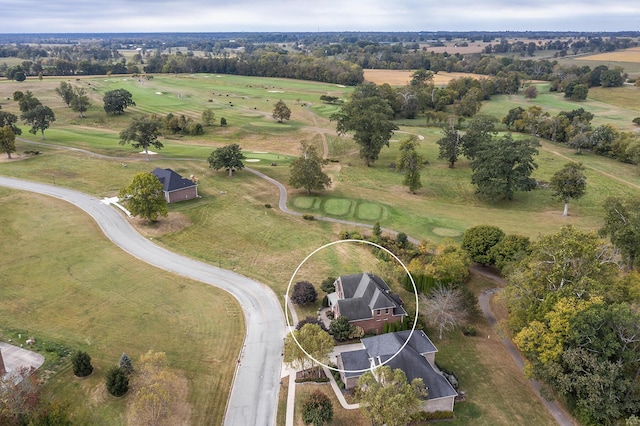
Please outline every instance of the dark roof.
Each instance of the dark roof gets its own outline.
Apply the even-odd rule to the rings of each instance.
[[[398,310],[399,307],[395,299],[391,296],[390,289],[386,283],[380,278],[375,275],[366,273],[341,276],[339,279],[341,282],[344,295],[344,299],[339,300],[338,304],[340,315],[344,315],[352,321],[372,318],[372,310],[377,309],[391,308],[394,309],[394,314],[406,313],[404,309]]]
[[[428,399],[434,399],[453,396],[458,394],[447,379],[440,374],[436,372],[428,361],[414,350],[406,348],[386,364],[393,369],[401,369],[405,374],[409,383],[418,377],[422,379],[427,391]],[[392,355],[380,357],[380,361],[384,362],[389,359]]]
[[[163,191],[168,192],[190,187],[195,186],[197,184],[188,179],[183,177],[174,171],[170,169],[166,169],[156,168],[152,172],[160,181],[163,185]]]
[[[363,338],[362,342],[367,350],[371,357],[384,356],[388,355],[391,356],[399,351],[412,332],[409,330],[392,333],[387,333],[372,337]],[[405,348],[411,348],[419,354],[433,353],[438,351],[431,341],[422,330],[416,330],[412,335]]]
[[[363,374],[362,372],[354,372],[356,371],[360,371],[368,369],[371,367],[370,361],[368,353],[365,349],[346,352],[344,352],[338,355],[342,361],[342,365],[345,371],[345,376],[348,377],[359,376]]]
[[[448,381],[448,380],[436,371],[422,354],[438,351],[423,331],[415,331],[406,346],[393,359],[387,361],[397,353],[409,336],[410,331],[393,332],[362,339],[365,349],[351,352],[343,352],[341,356],[345,370],[360,370],[368,367],[352,368],[356,365],[364,365],[364,360],[369,363],[372,358],[377,365],[384,363],[393,369],[401,369],[405,374],[409,382],[417,378],[421,378],[426,386],[429,399],[454,396],[458,394]],[[350,375],[353,376],[361,375],[362,373]],[[345,360],[349,360],[348,364]]]

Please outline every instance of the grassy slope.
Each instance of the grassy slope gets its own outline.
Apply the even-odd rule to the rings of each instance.
[[[188,400],[192,409],[191,424],[216,424],[222,421],[230,383],[235,367],[235,358],[241,346],[244,326],[242,313],[236,301],[229,295],[212,287],[174,276],[135,260],[112,245],[102,234],[91,219],[66,203],[47,197],[0,189],[0,225],[4,232],[0,241],[2,284],[0,288],[0,335],[17,339],[18,330],[39,340],[61,344],[73,350],[86,350],[91,356],[95,370],[92,376],[83,380],[73,379],[69,363],[47,385],[47,391],[72,404],[75,420],[79,424],[127,424],[122,413],[127,400],[108,397],[104,388],[104,374],[109,367],[117,363],[122,352],[126,352],[135,363],[140,355],[149,350],[166,352],[169,364],[189,380]]]

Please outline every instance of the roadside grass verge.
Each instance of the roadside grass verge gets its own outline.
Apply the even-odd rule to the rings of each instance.
[[[216,288],[175,276],[140,262],[112,245],[88,216],[64,202],[48,197],[0,188],[1,225],[4,237],[0,241],[3,284],[0,288],[0,335],[19,329],[36,339],[59,344],[71,349],[88,351],[92,358],[94,373],[86,379],[74,379],[68,358],[45,385],[45,393],[70,405],[74,423],[125,425],[124,411],[128,398],[111,398],[104,389],[104,374],[110,366],[117,364],[122,352],[126,352],[136,364],[139,356],[149,350],[166,352],[170,366],[189,381],[187,402],[191,408],[190,424],[218,424],[222,422],[228,394],[244,332],[244,321],[241,309],[231,296]]]

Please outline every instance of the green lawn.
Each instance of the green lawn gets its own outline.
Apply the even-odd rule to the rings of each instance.
[[[243,336],[244,321],[241,309],[233,297],[215,288],[172,275],[136,260],[114,246],[99,230],[95,223],[82,212],[64,202],[43,196],[0,189],[0,223],[4,236],[0,241],[2,280],[0,288],[0,337],[23,343],[27,336],[32,336],[47,347],[63,346],[73,351],[84,350],[90,354],[95,370],[87,379],[74,379],[68,359],[57,366],[48,362],[43,369],[56,369],[44,390],[70,405],[75,424],[127,425],[123,412],[129,398],[117,399],[107,396],[104,386],[104,376],[107,369],[118,362],[122,352],[126,352],[136,364],[139,356],[149,350],[166,352],[169,365],[188,380],[187,401],[191,410],[190,424],[218,424],[222,422],[229,390]],[[45,352],[48,360],[56,358],[53,353]]]

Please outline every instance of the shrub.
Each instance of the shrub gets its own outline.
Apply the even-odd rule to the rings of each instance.
[[[384,334],[389,332],[389,324],[388,322],[384,322],[382,328],[382,333]]]
[[[121,368],[128,374],[129,374],[133,373],[133,369],[132,362],[130,358],[127,354],[123,352],[120,358],[119,363],[120,368]]]
[[[122,396],[127,393],[129,386],[129,380],[125,371],[125,370],[118,366],[114,366],[107,372],[106,379],[105,383],[108,391],[112,396],[118,397]]]
[[[307,214],[303,214],[302,218],[305,220],[315,220],[315,217],[313,215]]]
[[[328,295],[325,295],[322,300],[322,307],[325,308],[329,307],[329,302]]]
[[[263,206],[268,209],[272,208],[272,205],[268,203]]]
[[[304,325],[309,324],[315,324],[321,327],[322,330],[327,331],[328,331],[326,327],[322,321],[316,318],[309,316],[307,316],[307,317],[299,321],[295,328],[297,329],[295,330],[300,330]]]
[[[297,383],[305,383],[309,382],[320,383],[326,383],[330,381],[330,379],[326,377],[303,377],[305,378],[295,379],[296,384]]]
[[[632,122],[636,125],[640,126],[640,117],[637,117],[633,119]]]
[[[477,330],[472,326],[468,325],[464,327],[463,326],[462,331],[463,335],[468,336],[476,336],[477,334]]]
[[[74,375],[78,377],[84,377],[89,376],[93,372],[93,368],[91,364],[91,358],[88,353],[82,351],[78,351],[72,356],[71,361],[72,362]]]
[[[223,127],[227,126],[227,122],[226,118],[222,117],[221,116],[220,122],[220,126]]]
[[[307,305],[313,303],[317,300],[317,293],[314,287],[310,282],[306,281],[298,281],[294,286],[292,294],[291,299],[294,304],[303,305]]]
[[[403,232],[399,232],[397,235],[396,239],[398,244],[401,248],[405,248],[406,247],[408,242],[408,238],[407,234]]]
[[[443,411],[427,412],[421,411],[412,415],[411,420],[415,422],[427,421],[436,420],[453,419],[455,414],[451,411]]]
[[[353,326],[349,323],[349,319],[343,315],[331,321],[330,327],[330,331],[336,341],[346,341],[353,332]]]
[[[322,281],[320,287],[325,293],[330,293],[335,292],[335,284],[336,278],[334,277],[329,276]]]

